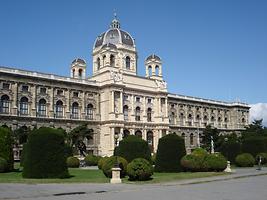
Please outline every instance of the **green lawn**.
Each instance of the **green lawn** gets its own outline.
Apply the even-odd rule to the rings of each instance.
[[[1,173],[0,176],[0,183],[29,183],[27,184],[36,183],[108,183],[110,180],[104,176],[104,175],[101,170],[76,169],[69,169],[69,174],[70,172],[71,177],[66,179],[26,179],[22,178],[22,173],[21,169],[18,168],[18,165],[15,165],[16,171],[7,173]],[[180,173],[154,173],[154,174],[151,180],[143,182],[137,182],[140,183],[155,183],[175,181],[186,179],[189,179],[207,177],[221,175],[225,174],[226,173],[206,172],[197,172],[195,173],[184,172]],[[123,181],[125,183],[138,183],[136,182],[131,182],[126,178],[124,178]]]

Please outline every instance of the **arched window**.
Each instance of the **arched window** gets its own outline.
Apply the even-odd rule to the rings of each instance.
[[[63,102],[60,100],[59,99],[56,103],[55,110],[55,117],[58,118],[62,118],[63,116]]]
[[[204,115],[204,120],[207,121],[208,119],[207,115]]]
[[[152,121],[152,110],[153,109],[149,108],[147,110],[147,121],[150,122]]]
[[[194,143],[194,136],[192,132],[190,135],[190,145],[193,145]]]
[[[10,112],[10,102],[9,97],[8,95],[4,95],[1,97],[0,108],[0,113],[6,113],[6,114]]]
[[[76,102],[75,101],[72,105],[72,111],[71,115],[72,113],[72,118],[74,119],[78,119],[79,117],[79,104]]]
[[[246,122],[245,118],[242,118],[242,123],[245,123]]]
[[[79,78],[83,78],[82,77],[83,70],[81,69],[79,69]]]
[[[123,138],[125,138],[129,136],[130,134],[129,130],[125,129],[123,132]]]
[[[188,119],[192,119],[192,114],[189,114],[188,117]]]
[[[20,101],[20,115],[28,115],[29,113],[29,107],[28,98],[26,97],[22,97]]]
[[[139,130],[138,129],[135,133],[135,135],[141,138],[142,138],[142,132]]]
[[[106,60],[106,55],[103,55],[103,68],[105,66]]]
[[[152,76],[152,67],[150,66],[148,66],[148,76]]]
[[[128,121],[128,107],[126,104],[123,108],[124,120],[127,121]]]
[[[211,121],[215,121],[215,117],[213,116],[211,116]]]
[[[46,117],[46,100],[44,99],[40,99],[38,105],[38,116],[44,117],[45,115]]]
[[[135,119],[136,121],[140,121],[140,107],[136,107],[135,112]]]
[[[88,104],[86,108],[86,111],[87,119],[92,120],[93,120],[93,105],[92,104]]]
[[[99,70],[101,65],[100,64],[100,58],[97,58],[97,70]]]
[[[182,133],[181,135],[184,139],[185,141],[185,133]]]
[[[128,56],[127,55],[125,63],[126,65],[126,69],[130,69],[130,57]]]
[[[115,67],[115,56],[111,54],[110,57],[110,65],[111,67]]]
[[[153,148],[154,144],[153,139],[153,132],[152,131],[148,131],[147,134],[147,141],[150,148],[151,152],[153,152]]]
[[[156,65],[155,69],[155,73],[158,77],[159,73],[159,67],[160,66]]]

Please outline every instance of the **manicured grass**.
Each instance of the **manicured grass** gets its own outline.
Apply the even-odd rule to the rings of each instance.
[[[68,169],[71,176],[70,178],[62,179],[26,179],[22,178],[22,173],[21,169],[18,164],[15,164],[16,171],[11,172],[7,173],[0,173],[0,183],[26,183],[30,184],[35,183],[108,183],[111,179],[106,178],[101,170],[85,169]],[[194,173],[186,172],[180,173],[154,173],[154,174],[151,180],[143,182],[132,182],[125,178],[123,179],[123,183],[156,183],[176,181],[180,180],[206,177],[222,175],[226,173],[222,173],[224,172],[219,173],[213,172],[198,172]]]

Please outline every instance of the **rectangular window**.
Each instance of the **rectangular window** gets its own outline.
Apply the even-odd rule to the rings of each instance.
[[[79,93],[77,92],[73,92],[73,97],[78,97],[79,95]]]
[[[23,115],[28,115],[28,102],[20,102],[20,114]]]
[[[27,85],[23,85],[22,88],[23,93],[24,92],[28,92],[29,88]]]
[[[149,97],[147,100],[147,103],[151,103],[152,101],[151,97],[150,99]]]
[[[46,88],[40,88],[40,93],[42,94],[46,94]]]
[[[10,84],[8,83],[3,83],[3,89],[8,90],[9,90],[10,86]]]
[[[39,116],[44,117],[46,116],[46,104],[44,104],[40,103],[39,105],[38,112]]]
[[[57,91],[57,95],[63,95],[63,90],[59,89]]]
[[[1,100],[0,103],[0,113],[5,113],[5,114],[9,113],[9,108],[10,104],[9,100]]]
[[[136,102],[140,102],[140,97],[136,97]]]

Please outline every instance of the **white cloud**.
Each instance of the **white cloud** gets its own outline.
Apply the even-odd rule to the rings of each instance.
[[[250,122],[254,120],[255,119],[263,119],[263,125],[267,127],[267,103],[259,103],[250,105],[251,106],[250,111]]]

